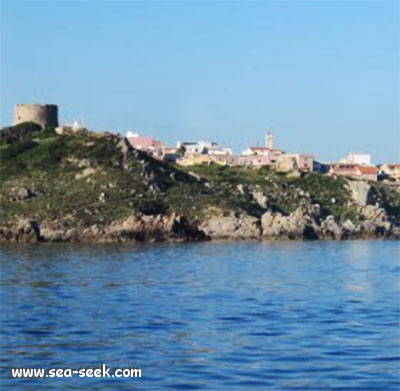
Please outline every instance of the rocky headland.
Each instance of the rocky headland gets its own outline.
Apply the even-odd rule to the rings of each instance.
[[[377,238],[400,239],[400,194],[379,183],[370,183],[326,176],[313,173],[305,174],[297,172],[282,174],[268,169],[252,170],[241,167],[199,166],[184,168],[156,160],[144,152],[133,149],[123,137],[109,133],[95,133],[84,130],[74,134],[57,135],[53,129],[44,129],[30,122],[0,130],[1,172],[1,215],[0,242],[137,242],[225,240],[331,240]]]

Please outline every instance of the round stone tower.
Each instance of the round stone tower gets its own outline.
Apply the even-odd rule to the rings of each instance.
[[[58,127],[58,109],[57,105],[49,104],[15,104],[14,107],[14,119],[13,124],[16,125],[25,122],[34,122],[44,127]]]

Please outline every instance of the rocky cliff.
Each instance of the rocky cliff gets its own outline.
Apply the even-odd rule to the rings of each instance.
[[[57,135],[53,129],[40,129],[30,123],[0,130],[1,168],[1,217],[0,240],[17,242],[50,241],[118,242],[133,241],[193,241],[213,239],[248,240],[305,239],[400,238],[400,195],[381,185],[311,174],[291,173],[287,175],[264,169],[254,171],[239,167],[201,166],[184,169],[155,160],[143,152],[133,149],[124,138],[108,133],[95,133],[84,131],[74,134]]]

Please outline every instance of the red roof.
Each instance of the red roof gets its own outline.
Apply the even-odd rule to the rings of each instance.
[[[133,147],[136,148],[143,149],[154,148],[154,149],[163,147],[164,145],[163,143],[150,137],[146,136],[138,136],[136,137],[129,137],[128,140]]]
[[[357,169],[361,174],[377,174],[377,168],[374,166],[365,166],[359,165],[358,164]]]

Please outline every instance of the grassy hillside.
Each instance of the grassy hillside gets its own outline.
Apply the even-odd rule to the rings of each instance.
[[[283,173],[276,172],[267,168],[263,168],[259,170],[253,170],[241,167],[225,167],[216,165],[214,166],[200,166],[190,167],[190,171],[194,172],[205,178],[218,187],[225,189],[229,193],[237,192],[237,186],[241,184],[245,184],[265,194],[268,200],[268,204],[271,208],[284,214],[288,214],[294,211],[301,203],[310,201],[321,205],[324,215],[331,214],[340,220],[347,218],[347,215],[355,215],[355,209],[351,204],[351,199],[349,190],[345,186],[345,180],[341,178],[335,179],[334,178],[313,173],[307,174],[300,178],[293,178]]]
[[[60,220],[65,225],[74,225],[77,220],[83,225],[98,224],[106,224],[114,220],[128,216],[136,212],[147,214],[172,213],[184,214],[190,217],[201,216],[209,206],[218,206],[227,210],[241,211],[251,207],[242,196],[225,193],[222,189],[209,189],[204,184],[188,174],[162,162],[157,162],[143,153],[138,157],[125,157],[119,145],[121,141],[117,136],[83,132],[77,135],[57,135],[53,129],[38,130],[35,126],[30,133],[24,128],[23,136],[4,141],[0,147],[1,159],[0,171],[1,181],[1,222],[7,227],[23,216],[40,220]],[[149,163],[157,181],[161,185],[161,189],[152,189],[145,177],[143,165]],[[23,196],[26,189],[31,191],[31,195]]]
[[[320,204],[324,216],[332,214],[339,222],[348,218],[361,219],[351,200],[350,194],[345,185],[345,180],[314,174],[308,174],[301,178],[290,179],[285,175],[266,169],[256,171],[238,167],[202,166],[183,168],[157,161],[139,151],[127,152],[120,137],[110,134],[99,134],[83,131],[74,135],[57,135],[53,129],[40,129],[33,124],[25,124],[1,130],[0,145],[1,160],[0,169],[1,182],[0,215],[3,226],[11,226],[22,217],[35,218],[39,221],[57,221],[64,227],[79,225],[105,224],[138,213],[153,215],[159,214],[170,215],[174,213],[191,218],[203,219],[214,213],[228,213],[247,214],[260,217],[265,210],[254,199],[238,189],[238,185],[245,185],[251,190],[265,194],[270,209],[289,214],[304,202]],[[399,195],[378,186],[376,192],[392,214],[400,206]]]

